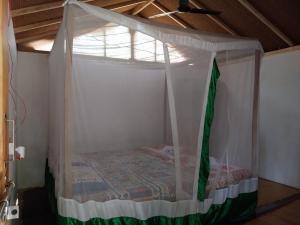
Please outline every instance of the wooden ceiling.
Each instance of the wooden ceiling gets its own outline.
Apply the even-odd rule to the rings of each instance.
[[[261,41],[265,51],[269,51],[276,50],[300,44],[300,0],[190,0],[190,7],[205,8],[222,11],[219,16],[212,16],[184,13],[156,18],[150,20],[182,27],[187,27],[201,31],[224,33],[232,35],[254,37]],[[35,51],[35,48],[30,44],[33,42],[42,41],[51,43],[54,39],[62,18],[63,9],[62,6],[63,1],[53,0],[10,0],[11,12],[15,29],[15,33],[18,49],[24,51]],[[165,12],[176,10],[178,4],[178,0],[82,0],[82,1],[118,12],[138,16],[145,18]]]

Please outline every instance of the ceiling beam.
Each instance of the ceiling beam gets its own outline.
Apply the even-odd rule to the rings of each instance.
[[[207,14],[206,16],[214,22],[220,27],[232,35],[238,35],[236,31],[235,31],[227,25],[216,16]],[[189,0],[189,3],[194,7],[199,9],[202,8],[206,8],[199,0],[197,1],[193,0]]]
[[[34,13],[46,11],[63,7],[63,5],[64,1],[56,1],[54,2],[53,2],[41,4],[36,5],[23,8],[12,10],[11,15],[12,13],[12,17],[20,16]],[[95,1],[93,0],[81,0],[82,2],[86,2],[84,3]]]
[[[32,24],[27,25],[14,28],[14,30],[15,34],[16,34],[27,31],[36,29],[45,27],[53,25],[60,24],[61,22],[61,18],[57,19],[54,19],[40,22]]]
[[[113,10],[111,11],[116,11],[121,12],[118,10],[121,10],[125,8],[131,6],[135,6],[143,3],[147,0],[132,0],[124,2],[111,5],[103,7],[104,9]],[[123,12],[125,11],[120,11]]]
[[[294,44],[292,40],[287,36],[277,27],[271,22],[261,13],[252,5],[246,0],[238,0],[239,3],[250,12],[258,19],[263,23],[271,30],[281,39],[287,44],[290,46],[294,46]]]
[[[55,1],[57,2],[46,3],[32,6],[18,9],[12,10],[12,17],[15,17],[40,12],[46,11],[63,7],[63,5],[64,1]],[[128,6],[141,3],[141,2],[145,2],[147,0],[137,0],[133,1],[129,1],[122,3],[114,4],[116,5],[120,5],[120,7],[125,7],[122,5],[126,4],[126,6]],[[94,2],[96,0],[82,0],[80,1],[86,3],[90,2]],[[107,8],[110,6],[106,7]]]
[[[31,30],[45,27],[61,23],[62,18],[58,18],[60,19],[50,20],[46,21],[28,25],[23,26],[15,28],[15,33],[20,33],[22,32]],[[145,2],[145,0],[131,0],[123,3],[119,3],[108,6],[103,8],[114,11],[123,11],[121,10],[129,6],[134,6]],[[27,37],[18,39],[18,37],[16,41],[18,43],[22,43],[37,40],[46,36],[53,35],[57,34],[57,30],[56,30],[53,31],[45,32],[45,34],[40,34]]]
[[[23,26],[18,27],[14,28],[14,30],[15,34],[27,31],[45,27],[53,25],[60,24],[62,19],[63,18],[57,18],[59,19],[54,19],[40,22]],[[145,2],[145,0],[133,0],[122,3],[114,4],[103,8],[115,11],[122,11],[122,9],[123,9],[130,6],[134,6]]]
[[[184,28],[190,28],[194,29],[194,27],[188,23],[181,19],[175,15],[170,14],[166,14],[166,16],[168,16],[170,18],[179,25]],[[171,11],[169,10],[159,3],[157,2],[153,2],[152,5],[154,6],[163,13],[167,13]]]
[[[17,44],[29,42],[42,39],[46,37],[53,36],[51,37],[55,37],[55,36],[57,32],[57,30],[52,30],[54,31],[50,31],[39,34],[33,36],[23,37],[25,38],[20,38],[16,39],[16,42]]]
[[[134,8],[131,14],[133,15],[137,15],[138,14],[147,7],[152,4],[155,0],[149,0],[147,1],[143,4],[141,4]]]

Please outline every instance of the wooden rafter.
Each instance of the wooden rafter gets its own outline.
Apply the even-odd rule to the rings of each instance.
[[[61,23],[61,18],[57,19],[54,19],[41,22],[36,23],[23,26],[17,27],[14,29],[15,34],[16,34],[27,31],[36,29],[49,26],[59,24]]]
[[[277,27],[271,22],[261,13],[251,4],[246,0],[238,0],[239,3],[250,12],[258,19],[263,23],[271,30],[281,39],[287,44],[290,46],[294,46],[294,44],[292,40],[287,36]]]
[[[206,16],[210,19],[223,29],[229,33],[233,35],[238,35],[236,31],[235,31],[227,25],[216,16],[212,15],[208,15]],[[202,8],[206,8],[199,0],[197,1],[193,0],[189,0],[189,3],[194,7],[198,8],[198,9]]]
[[[279,54],[282,54],[294,51],[300,51],[300,45],[296,45],[294,46],[282,49],[270,51],[271,52],[266,52],[264,53],[264,57],[267,56]]]
[[[62,18],[61,18],[54,20],[50,20],[38,23],[28,25],[15,28],[15,33],[18,33],[30,30],[36,29],[53,25],[58,24],[60,23]],[[134,6],[145,2],[145,0],[133,0],[122,3],[119,3],[107,6],[103,8],[108,9],[114,11],[121,11],[127,7],[132,6]],[[41,34],[35,35],[29,37],[21,38],[17,38],[16,42],[19,44],[36,40],[46,37],[46,36],[55,35],[57,31],[55,30],[53,31],[49,31]]]
[[[55,36],[57,32],[57,30],[53,30],[53,31],[44,32],[36,35],[16,39],[16,42],[17,44],[29,42],[37,40],[43,39],[47,37],[55,37]]]
[[[61,23],[61,19],[63,18],[57,18],[59,19],[54,19],[40,22],[32,24],[22,26],[18,27],[15,27],[14,32],[15,30],[15,34],[23,32],[40,28],[58,24]],[[115,4],[105,7],[104,8],[116,11],[122,11],[122,9],[127,7],[132,6],[138,5],[145,2],[145,0],[132,0],[124,3],[121,3]]]
[[[64,1],[55,1],[57,2],[46,3],[32,6],[18,9],[12,10],[12,17],[20,16],[34,13],[46,11],[63,7],[63,5]],[[95,0],[93,0],[80,0],[83,2],[91,2]]]
[[[143,3],[147,0],[132,0],[124,2],[111,5],[104,7],[106,9],[114,11],[118,11],[130,6],[135,6]]]
[[[141,4],[134,8],[131,14],[133,15],[137,15],[139,13],[154,2],[156,0],[149,0],[147,1],[143,4]]]
[[[63,7],[63,5],[64,1],[55,1],[57,2],[46,3],[18,9],[12,10],[12,17],[20,16],[25,15],[46,11]],[[141,3],[141,2],[145,2],[147,0],[133,0],[125,2],[114,4],[120,6],[120,8],[129,6]],[[84,3],[93,2],[96,0],[81,0],[81,2],[86,2]],[[108,5],[107,9],[109,7]]]
[[[185,21],[175,15],[166,14],[166,16],[168,16],[170,18],[179,25],[184,28],[190,28],[194,29],[194,27]],[[167,13],[171,11],[169,10],[159,3],[157,2],[153,2],[152,5],[156,7],[158,9],[163,13]]]

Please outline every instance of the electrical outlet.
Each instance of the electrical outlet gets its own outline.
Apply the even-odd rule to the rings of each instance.
[[[6,216],[7,220],[15,219],[18,219],[19,217],[19,206],[17,205],[15,206],[11,206],[7,207],[7,218]]]

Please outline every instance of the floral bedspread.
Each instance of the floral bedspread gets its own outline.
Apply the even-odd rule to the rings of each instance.
[[[176,185],[176,176],[172,145],[167,147],[151,148],[145,147],[140,149],[128,151],[121,151],[94,153],[74,154],[72,163],[73,177],[73,198],[81,203],[89,200],[93,200],[102,202],[115,199],[140,201],[155,200],[160,200],[175,201]],[[251,173],[247,170],[232,165],[228,166],[215,163],[211,163],[211,169],[207,187],[207,192],[212,188],[221,188],[250,177]],[[188,193],[192,192],[193,183],[191,179],[185,175],[183,178],[183,189]],[[192,161],[195,159],[188,160],[185,156],[182,170],[187,171],[191,170],[193,175]]]

